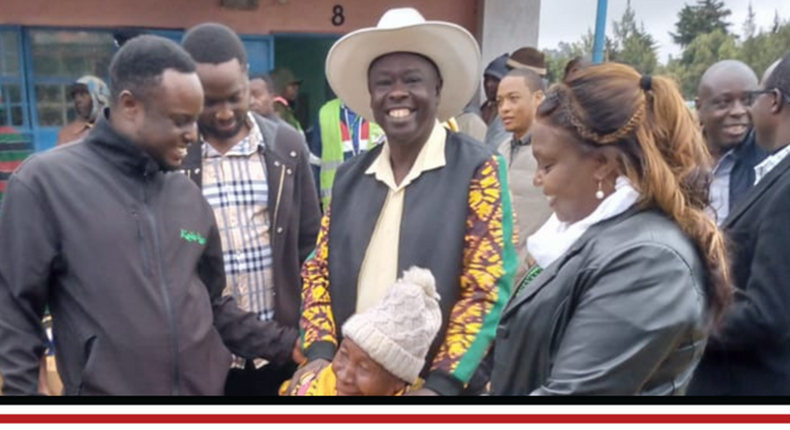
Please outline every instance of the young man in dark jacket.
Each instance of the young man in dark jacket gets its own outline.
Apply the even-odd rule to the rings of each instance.
[[[71,145],[30,157],[11,178],[0,216],[0,370],[4,376],[4,394],[35,394],[40,360],[47,341],[40,320],[47,304],[53,316],[59,374],[63,380],[65,394],[221,395],[231,360],[229,349],[241,357],[262,357],[282,364],[291,360],[297,331],[283,328],[240,310],[232,297],[222,296],[225,280],[220,237],[211,207],[185,175],[166,172],[177,168],[185,157],[188,145],[197,139],[197,119],[203,107],[203,93],[193,60],[177,44],[157,36],[141,36],[122,46],[110,65],[111,105],[81,144]]]
[[[227,282],[224,294],[235,298],[241,308],[256,313],[261,321],[271,321],[280,328],[284,340],[292,341],[298,326],[301,288],[300,266],[315,246],[320,220],[318,201],[302,135],[289,126],[276,123],[249,112],[250,94],[246,54],[240,38],[228,27],[217,24],[203,24],[188,30],[182,45],[197,63],[197,70],[205,95],[205,107],[199,118],[200,143],[191,147],[184,166],[189,176],[200,186],[216,217],[224,251]],[[227,395],[276,395],[280,384],[290,378],[295,370],[293,363],[282,366],[259,359],[251,360],[235,358],[226,386]]]

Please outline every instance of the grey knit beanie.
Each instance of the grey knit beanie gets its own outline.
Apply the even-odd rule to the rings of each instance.
[[[429,270],[413,267],[405,271],[402,278],[392,285],[380,303],[366,311],[352,316],[342,327],[343,336],[350,339],[362,349],[375,361],[391,373],[411,385],[416,381],[425,363],[426,356],[433,341],[441,327],[442,317],[439,305],[440,298],[436,291],[435,279]]]

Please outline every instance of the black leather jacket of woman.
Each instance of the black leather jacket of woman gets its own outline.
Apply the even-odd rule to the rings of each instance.
[[[659,212],[633,210],[593,226],[562,256],[513,296],[502,315],[496,339],[492,380],[492,395],[683,395],[701,356],[707,340],[706,269],[692,242],[686,237],[675,223]]]

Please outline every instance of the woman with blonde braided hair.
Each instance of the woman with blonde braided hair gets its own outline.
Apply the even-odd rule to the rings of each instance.
[[[701,136],[675,84],[667,78],[643,76],[628,66],[610,63],[582,69],[548,91],[533,127],[533,151],[539,167],[533,183],[542,188],[555,214],[527,242],[532,269],[516,286],[512,299],[503,312],[497,336],[491,389],[494,395],[556,394],[684,395],[711,331],[731,299],[724,239],[714,223],[705,214],[711,160]]]

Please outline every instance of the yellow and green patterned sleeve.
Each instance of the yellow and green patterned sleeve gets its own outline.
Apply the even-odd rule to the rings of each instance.
[[[457,394],[466,386],[493,342],[501,313],[510,296],[517,267],[516,243],[511,199],[507,179],[506,164],[498,154],[484,163],[478,170],[470,185],[465,238],[465,246],[460,283],[460,297],[452,310],[444,342],[433,362],[431,370],[425,387],[444,395]]]
[[[332,304],[329,289],[329,280],[328,257],[329,252],[328,241],[330,218],[330,211],[328,208],[322,219],[316,249],[303,265],[302,272],[303,285],[302,294],[302,311],[300,321],[300,330],[303,351],[308,360],[322,359],[333,360],[337,345],[337,333],[331,306]]]

